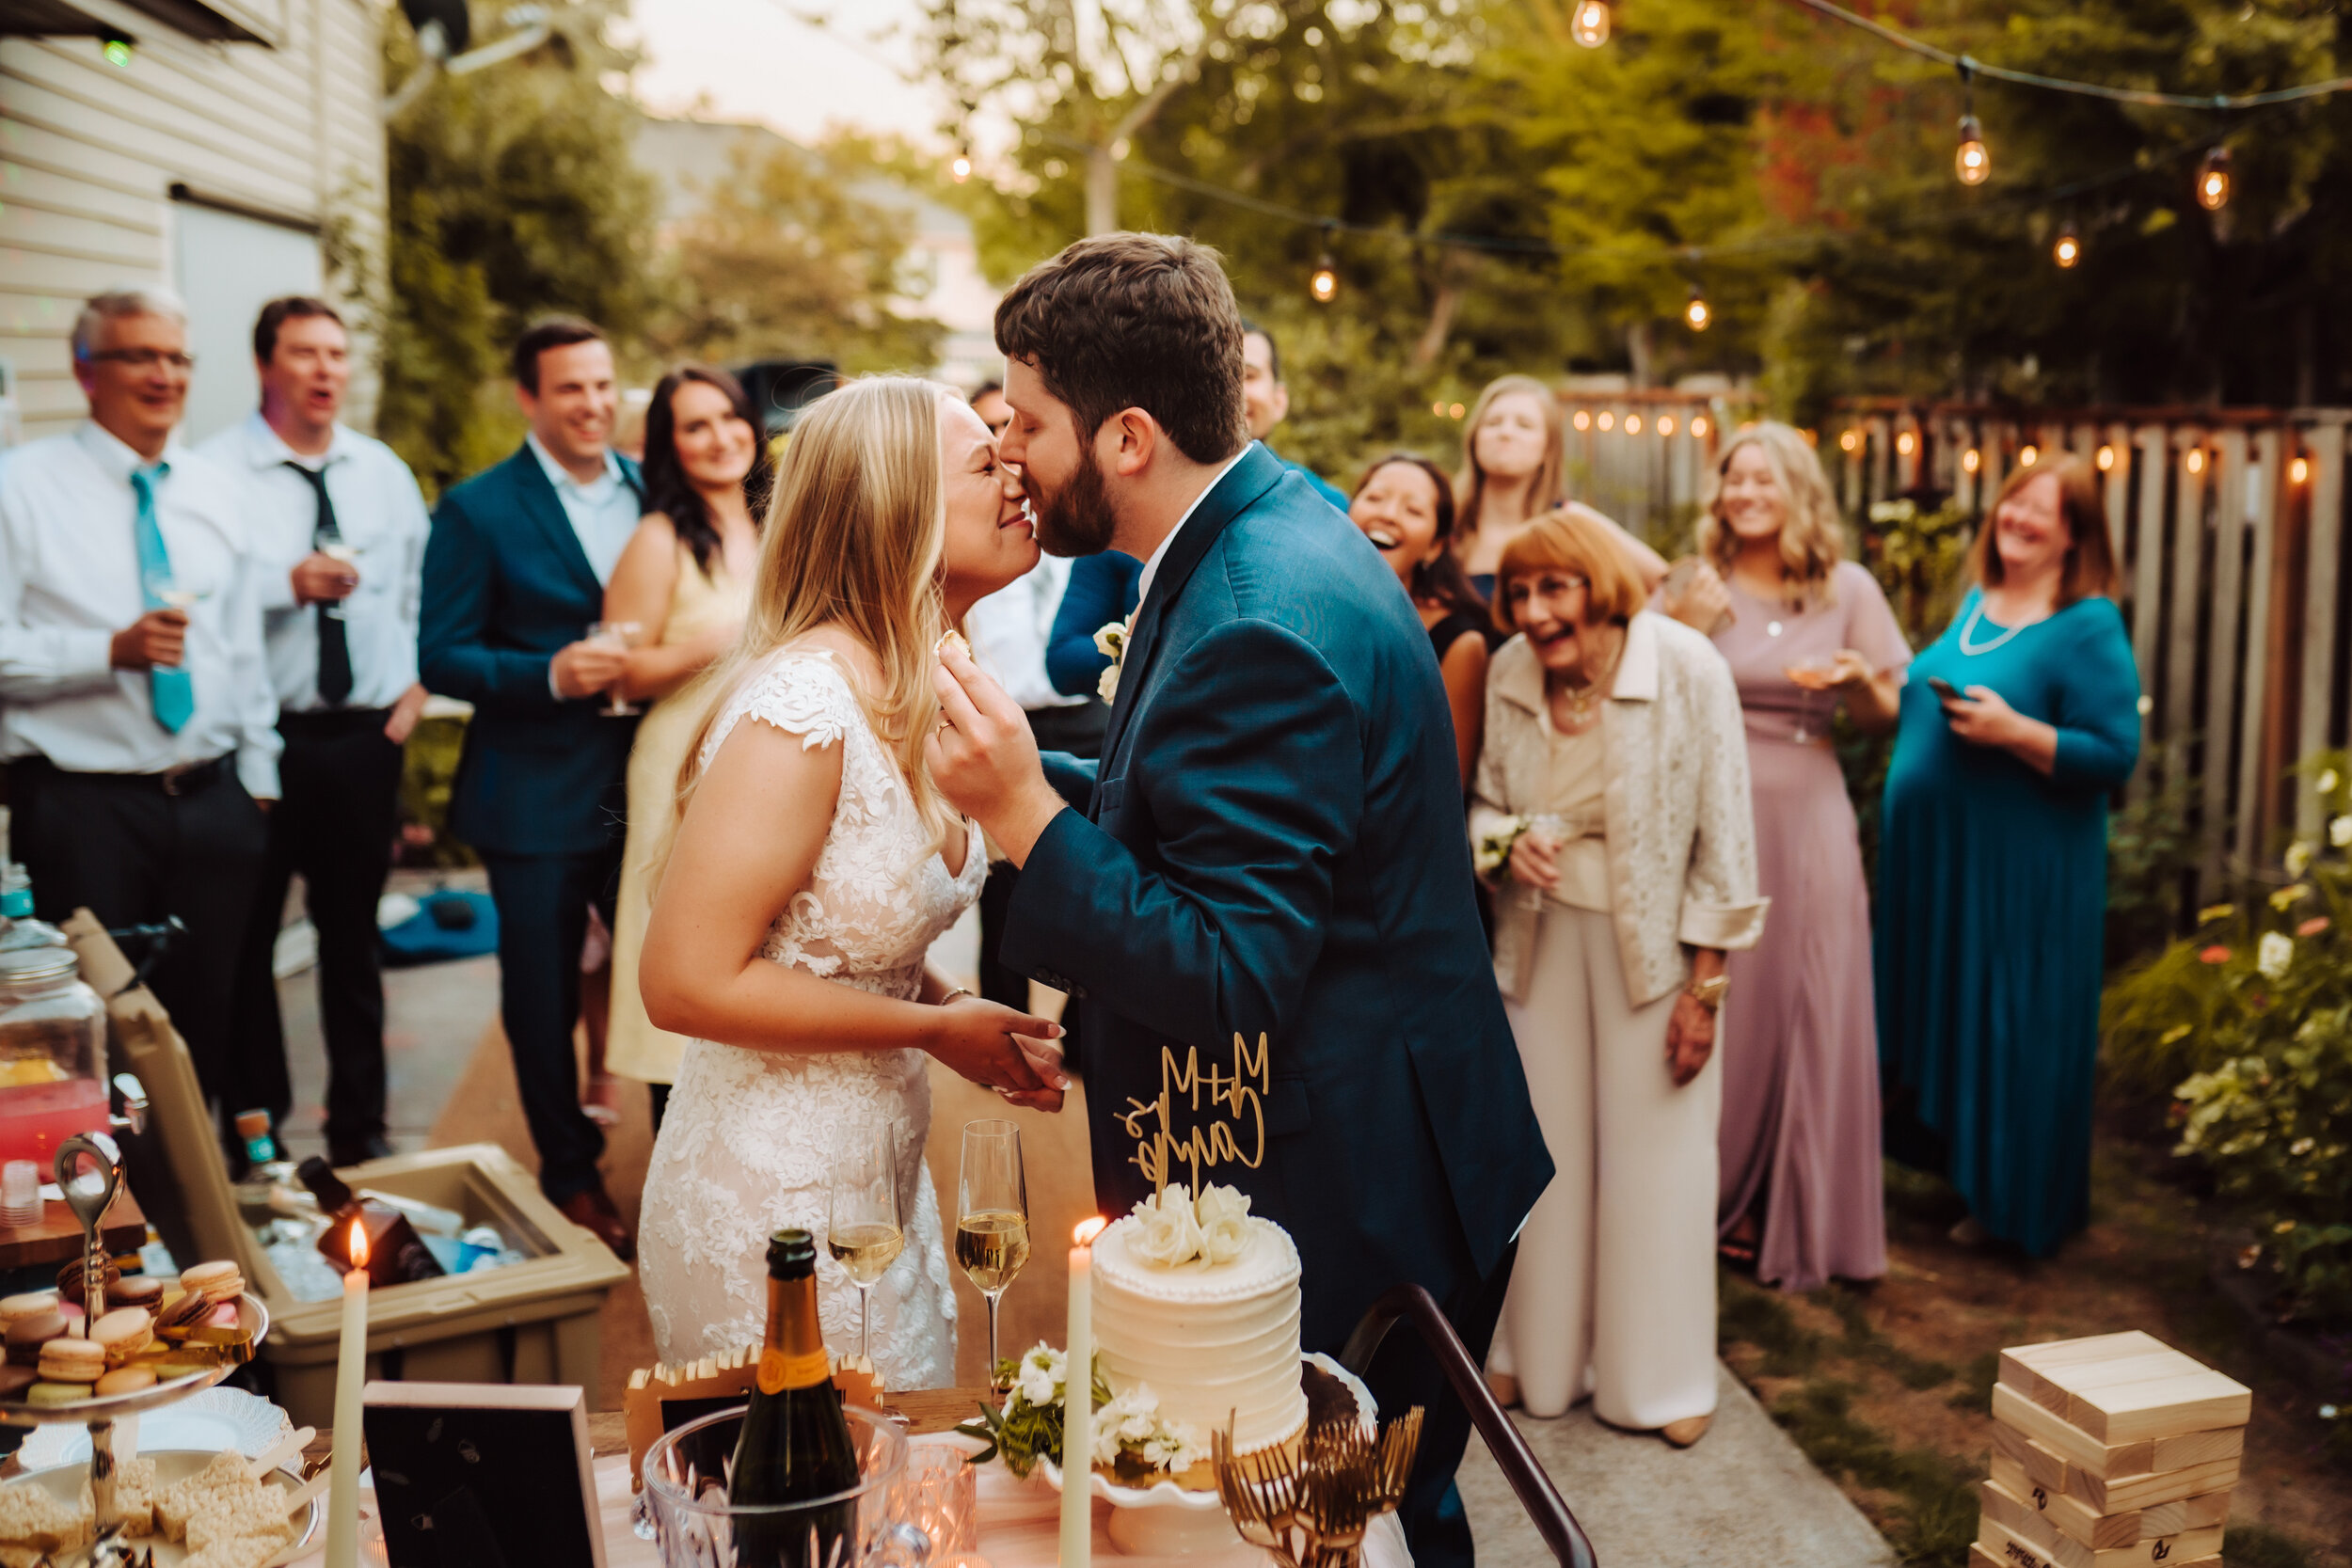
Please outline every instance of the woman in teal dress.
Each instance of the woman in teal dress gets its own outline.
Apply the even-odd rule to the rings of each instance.
[[[2138,676],[2113,591],[2116,570],[2096,474],[2072,457],[2020,469],[2003,487],[1972,554],[1978,581],[1943,636],[1912,661],[1885,788],[1875,943],[1876,990],[1889,1152],[1907,1163],[1942,1170],[1970,1205],[1955,1240],[2002,1239],[2037,1257],[2047,1256],[2087,1219],[2090,1128],[2103,959],[2107,797],[2132,771],[2138,749]]]

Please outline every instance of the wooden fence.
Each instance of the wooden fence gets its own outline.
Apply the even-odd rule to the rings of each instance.
[[[1908,496],[1932,505],[1947,498],[1979,515],[2010,473],[2058,451],[2081,454],[2100,470],[2123,577],[2122,606],[2143,682],[2144,761],[2129,790],[2137,797],[2166,783],[2165,768],[2185,783],[2208,889],[2232,866],[2271,863],[2286,836],[2317,837],[2328,829],[2317,793],[2288,774],[2297,757],[2346,743],[2352,565],[2344,548],[2346,438],[2352,409],[2092,409],[2028,414],[1968,404],[1867,401],[1840,405],[1816,435],[1826,467],[1851,521],[1861,526],[1874,501]],[[1565,393],[1572,490],[1661,545],[1686,547],[1717,441],[1750,413],[1738,402],[1686,393]]]

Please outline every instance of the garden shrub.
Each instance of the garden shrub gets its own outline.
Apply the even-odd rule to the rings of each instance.
[[[2108,990],[2104,1007],[2104,1056],[2114,1079],[2142,1088],[2169,1087],[2180,1134],[2174,1153],[2203,1163],[2221,1196],[2243,1205],[2257,1232],[2245,1263],[2267,1262],[2279,1278],[2281,1315],[2328,1322],[2352,1320],[2352,947],[2344,925],[2352,916],[2352,811],[2340,757],[2310,763],[2328,810],[2324,843],[2296,842],[2281,862],[2287,883],[2202,911],[2197,933],[2132,970]]]

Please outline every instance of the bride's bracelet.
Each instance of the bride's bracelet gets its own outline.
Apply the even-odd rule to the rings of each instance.
[[[951,990],[941,998],[936,1006],[945,1006],[950,1005],[959,997],[969,997],[977,994],[968,989],[959,986]]]

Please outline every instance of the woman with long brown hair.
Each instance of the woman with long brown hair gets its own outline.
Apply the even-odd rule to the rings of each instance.
[[[1463,461],[1454,483],[1458,517],[1455,553],[1470,583],[1482,599],[1492,599],[1501,555],[1513,540],[1554,508],[1565,505],[1603,524],[1647,592],[1662,578],[1668,566],[1659,554],[1595,510],[1566,499],[1565,431],[1558,397],[1540,379],[1523,374],[1506,374],[1486,385],[1476,401],[1465,424]]]
[[[1468,583],[1452,550],[1455,515],[1453,489],[1443,470],[1425,457],[1395,451],[1375,461],[1364,473],[1348,503],[1349,515],[1396,573],[1430,636],[1447,695],[1464,790],[1469,788],[1480,746],[1488,657],[1486,607]]]
[[[2128,635],[2114,598],[2116,566],[2097,473],[2072,456],[2018,468],[2004,484],[1972,548],[1979,586],[1962,603],[1948,630],[1912,661],[1884,790],[1875,960],[1881,1069],[1891,1156],[1947,1176],[1970,1206],[1953,1239],[2003,1241],[2043,1258],[2087,1220],[2090,1117],[2104,953],[2107,795],[2128,778],[2137,758],[2139,686]]]
[[[827,1230],[829,1174],[845,1149],[886,1136],[893,1147],[906,1253],[873,1290],[873,1358],[892,1387],[937,1386],[954,1374],[953,1304],[937,1201],[922,1162],[930,1115],[928,1057],[1021,1103],[1057,1108],[1063,1078],[1051,1046],[1059,1027],[952,988],[925,966],[928,947],[977,897],[986,864],[978,827],[947,808],[925,766],[924,745],[941,719],[931,676],[940,637],[977,599],[1034,566],[1039,551],[1018,488],[996,464],[994,440],[955,389],[909,377],[854,381],[808,407],[784,457],[741,637],[702,680],[703,720],[679,778],[677,816],[642,952],[641,989],[653,1023],[689,1037],[645,1183],[640,1264],[659,1356],[677,1365],[753,1342],[767,1313],[758,1239],[785,1226]],[[849,1343],[859,1294],[840,1266],[819,1251],[819,1309],[829,1343]]]

